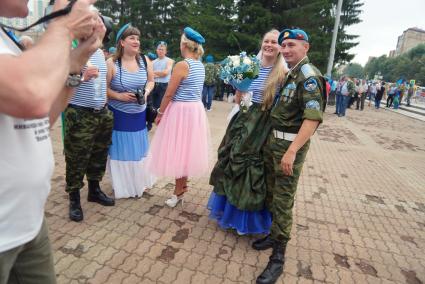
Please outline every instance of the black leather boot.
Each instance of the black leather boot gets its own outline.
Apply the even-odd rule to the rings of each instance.
[[[283,272],[283,268],[284,260],[286,245],[278,241],[274,241],[273,247],[273,251],[268,263],[265,269],[257,279],[256,282],[258,284],[275,284],[278,279]]]
[[[273,247],[274,241],[269,234],[265,237],[257,240],[252,243],[252,248],[254,248],[256,250],[265,250]]]
[[[69,207],[69,217],[72,221],[79,222],[83,220],[83,213],[80,202],[80,195],[79,191],[77,191],[69,193],[70,206]]]
[[[88,181],[88,199],[86,199],[90,202],[95,202],[100,204],[104,206],[114,206],[115,204],[115,200],[107,196],[103,191],[102,193],[99,183],[99,181]]]

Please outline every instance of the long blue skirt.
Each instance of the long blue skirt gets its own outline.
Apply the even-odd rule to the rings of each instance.
[[[225,195],[219,195],[212,191],[207,206],[210,211],[210,218],[217,221],[219,226],[224,229],[232,229],[236,230],[238,234],[242,235],[247,234],[269,234],[272,221],[271,213],[265,208],[258,211],[248,211],[240,210],[228,202]]]

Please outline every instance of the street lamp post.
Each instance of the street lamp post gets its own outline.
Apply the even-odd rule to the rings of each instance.
[[[330,77],[332,77],[331,76],[334,60],[336,43],[339,26],[340,21],[340,17],[342,6],[343,0],[338,0],[334,27],[332,41],[330,51],[326,75]]]

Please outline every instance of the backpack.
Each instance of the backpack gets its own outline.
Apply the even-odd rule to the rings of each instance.
[[[208,86],[211,86],[216,84],[218,77],[218,70],[216,66],[212,63],[207,63],[204,65],[205,69],[205,77],[204,84]]]

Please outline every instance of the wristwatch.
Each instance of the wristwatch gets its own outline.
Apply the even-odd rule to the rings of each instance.
[[[75,88],[79,86],[80,86],[83,81],[82,79],[82,75],[80,74],[69,74],[68,78],[67,79],[65,84],[66,86],[71,88]]]

